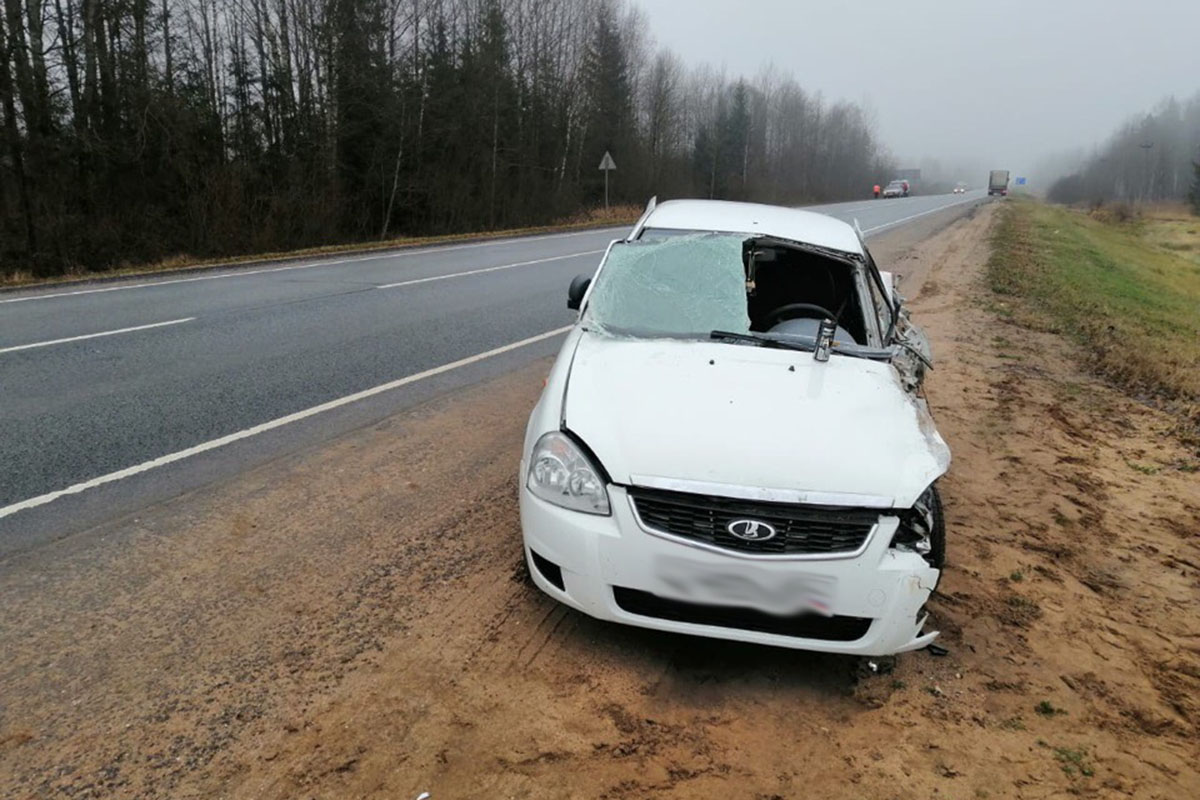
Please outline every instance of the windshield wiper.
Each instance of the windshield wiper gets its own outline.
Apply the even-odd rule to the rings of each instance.
[[[710,339],[715,340],[741,342],[758,346],[783,348],[805,352],[813,352],[817,346],[814,337],[792,334],[750,333],[742,333],[718,330],[713,330],[710,334]],[[894,354],[892,350],[872,348],[850,343],[841,343],[835,341],[831,348],[832,353],[858,358],[882,361],[890,361]]]
[[[749,334],[718,330],[714,330],[709,334],[712,340],[741,342],[764,347],[775,347],[811,353],[816,345],[807,342],[790,339],[779,338],[762,334]]]

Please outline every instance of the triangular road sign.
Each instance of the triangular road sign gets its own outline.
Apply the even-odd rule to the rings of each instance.
[[[604,171],[613,170],[617,168],[615,163],[610,153],[606,151],[600,164],[599,169]]]

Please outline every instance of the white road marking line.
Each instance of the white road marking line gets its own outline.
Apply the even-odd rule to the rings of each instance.
[[[51,340],[22,345],[0,348],[0,354],[66,343],[139,331],[184,323],[193,321],[196,317],[190,317],[173,320],[101,332]]]
[[[574,326],[565,326],[521,340],[348,395],[215,439],[126,468],[0,508],[0,518],[28,509],[49,503],[61,497],[72,495],[167,465],[358,401],[385,392],[466,366],[566,333]]]
[[[13,303],[154,287],[193,282],[231,278],[238,278],[261,274],[307,269],[373,260],[404,257],[457,250],[589,235],[614,230],[612,227],[577,232],[530,237],[495,240],[467,244],[435,246],[421,249],[399,250],[350,258],[326,260],[268,268],[237,270],[237,265],[228,265],[229,269],[238,271],[153,281],[98,288],[83,289],[8,298],[0,298],[0,304]],[[212,269],[224,269],[218,266]]]
[[[911,215],[886,223],[863,230],[864,236],[873,232],[896,226],[905,222],[930,214],[970,202],[978,202],[979,198],[971,198],[941,206]]]
[[[603,253],[605,249],[595,250],[520,262],[442,275],[432,276],[376,286],[377,289],[387,289],[431,282],[510,269],[523,266],[538,264]]]
[[[857,211],[869,208],[875,208],[880,207],[874,200],[849,207],[843,207],[843,204],[832,204],[809,207],[807,208],[817,213],[822,213],[827,215],[831,215],[835,212],[843,213]],[[799,207],[804,209],[807,207]]]

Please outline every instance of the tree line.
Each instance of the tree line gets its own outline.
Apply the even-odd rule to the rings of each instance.
[[[1107,142],[1088,155],[1078,167],[1052,184],[1047,195],[1052,201],[1067,203],[1107,201],[1138,202],[1176,201],[1190,198],[1200,214],[1200,93],[1182,102],[1170,97],[1149,113],[1132,118],[1111,135]]]
[[[0,271],[28,270],[41,276],[177,257],[212,257],[419,234],[544,224],[603,201],[602,155],[614,156],[613,201],[643,203],[651,194],[792,202],[849,198],[890,174],[892,165],[862,108],[848,102],[831,103],[802,88],[794,77],[768,69],[751,80],[684,64],[670,51],[655,47],[643,13],[623,0],[3,0],[0,30]]]

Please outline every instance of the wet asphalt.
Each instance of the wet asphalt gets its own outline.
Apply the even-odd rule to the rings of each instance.
[[[32,507],[15,508],[30,500],[379,385],[569,325],[575,317],[565,306],[566,286],[574,275],[593,272],[610,240],[624,236],[628,228],[614,228],[100,282],[0,293],[0,558],[68,536],[110,519],[382,418],[440,394],[510,370],[555,352],[562,337],[551,337],[208,452]],[[856,219],[867,237],[937,214],[952,215],[985,198],[975,192],[884,201],[867,200],[811,208],[850,221]]]

